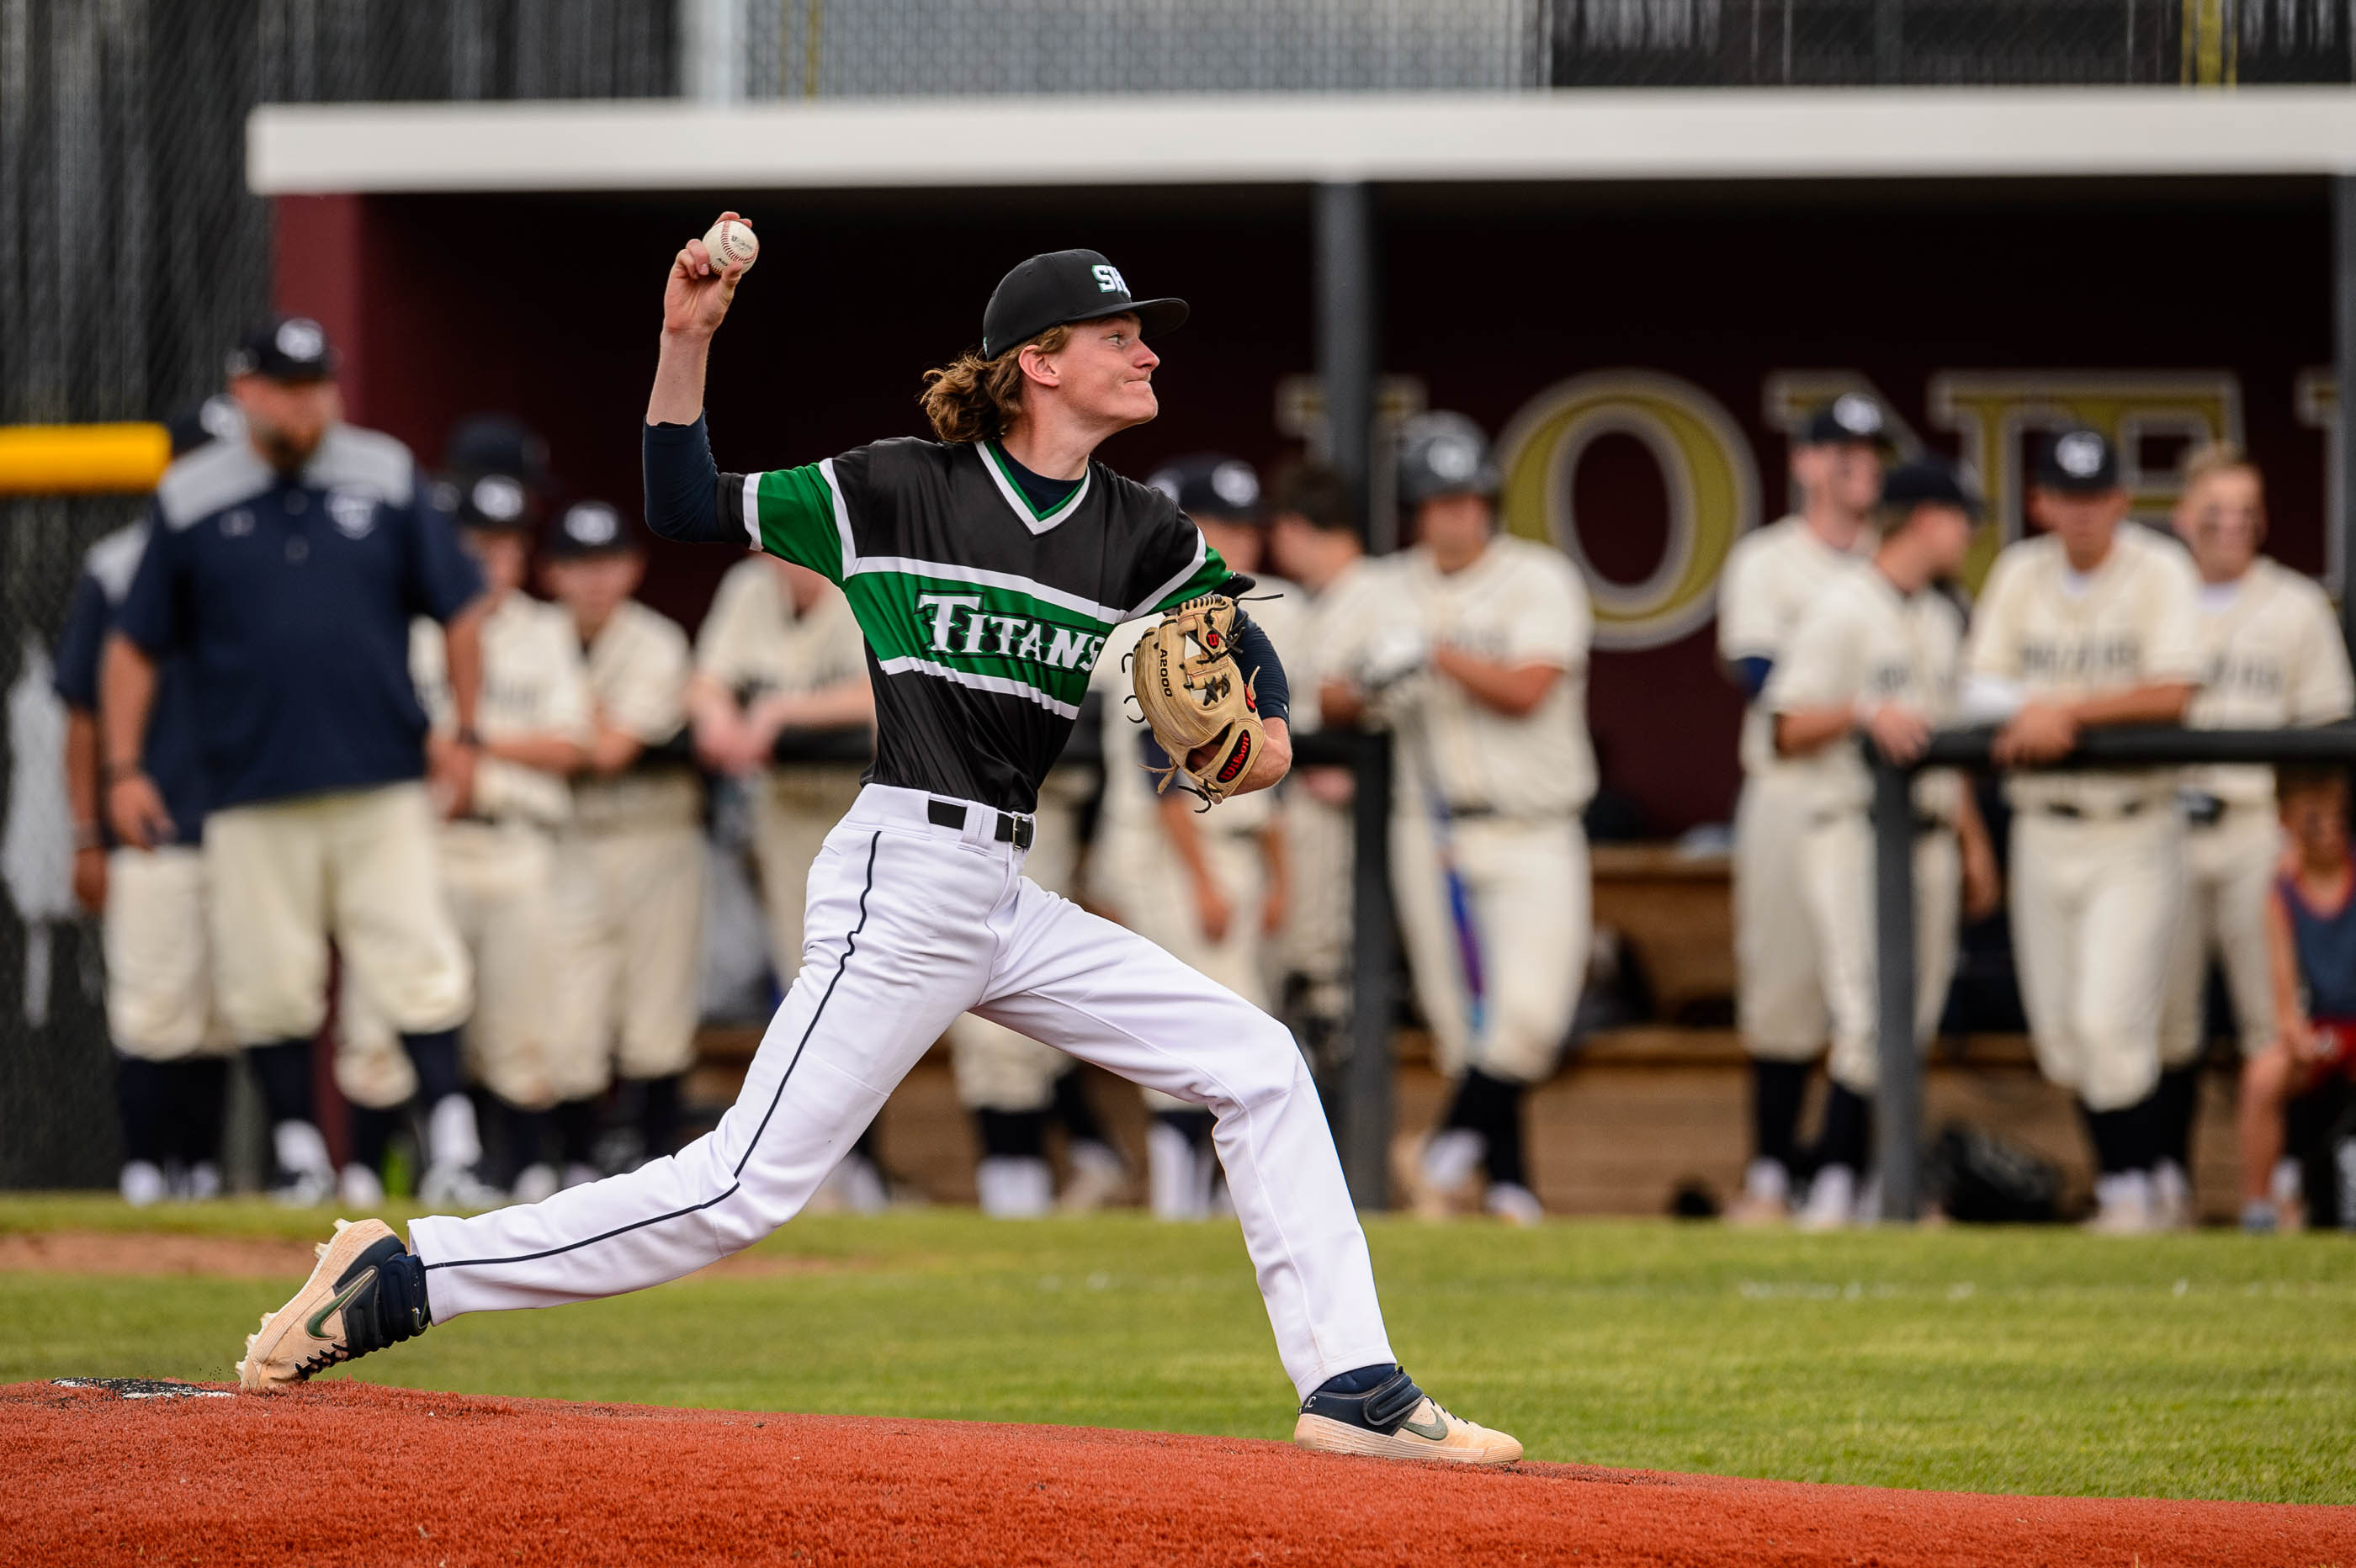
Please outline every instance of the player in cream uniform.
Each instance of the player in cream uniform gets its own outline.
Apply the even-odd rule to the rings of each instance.
[[[519,1200],[534,1202],[556,1189],[557,1174],[541,1157],[548,1117],[560,1092],[552,1057],[556,836],[572,812],[567,776],[580,765],[592,735],[590,703],[578,641],[568,613],[522,592],[532,549],[533,506],[524,476],[497,473],[462,477],[457,516],[466,548],[482,566],[491,606],[482,624],[482,677],[477,723],[482,752],[465,796],[445,799],[435,848],[448,908],[476,968],[476,1004],[460,1034],[467,1072],[496,1101],[504,1120],[506,1157],[499,1180],[464,1156],[470,1138],[459,1100],[429,1107],[432,1161],[420,1192],[426,1201],[486,1207],[509,1185]],[[411,1065],[364,995],[348,987],[337,1071],[338,1084],[356,1108],[354,1157],[344,1175],[347,1201],[359,1201],[382,1152],[385,1117],[415,1092]],[[412,624],[412,675],[433,726],[429,747],[453,745],[455,732],[441,628],[422,618]]]
[[[1362,642],[1381,628],[1382,574],[1369,559],[1352,519],[1348,491],[1339,474],[1320,464],[1300,464],[1280,474],[1271,488],[1269,549],[1276,569],[1304,590],[1294,663],[1293,733],[1321,728],[1323,692],[1330,683],[1341,706],[1355,700],[1351,673],[1363,656]],[[1286,917],[1280,946],[1286,974],[1299,978],[1302,1043],[1321,1063],[1339,1045],[1350,1009],[1355,848],[1352,808],[1355,783],[1351,770],[1338,766],[1299,766],[1281,801],[1290,877]]]
[[[2020,990],[2042,1071],[2078,1096],[2096,1156],[2096,1229],[2146,1231],[2155,1221],[2151,1171],[2159,1156],[2159,1019],[2184,879],[2184,829],[2169,769],[2014,773],[2005,786],[2015,813],[2011,833],[2011,928]],[[1975,717],[2008,714],[1992,749],[1999,766],[2051,763],[2067,755],[2087,726],[2174,723],[2182,718],[2201,677],[2196,574],[2176,543],[2125,522],[2129,504],[2109,440],[2092,429],[2064,431],[2041,450],[2029,498],[2030,514],[2048,532],[2008,546],[1990,571],[1967,646],[1965,710]]]
[[[1810,921],[1794,918],[1792,894],[1801,884],[1800,848],[1815,806],[1804,771],[1775,753],[1771,719],[1760,698],[1803,613],[1837,577],[1856,567],[1872,546],[1869,517],[1881,493],[1883,420],[1877,403],[1849,393],[1815,413],[1794,437],[1790,471],[1800,510],[1735,542],[1719,581],[1718,645],[1724,668],[1748,698],[1739,746],[1744,778],[1734,823],[1733,891],[1740,1031],[1751,1062],[1753,1146],[1742,1191],[1728,1213],[1738,1223],[1777,1222],[1785,1216],[1798,1163],[1797,1125],[1808,1078],[1829,1029],[1822,958]]]
[[[2248,730],[2326,723],[2347,718],[2356,702],[2347,653],[2330,601],[2315,581],[2257,553],[2265,533],[2264,489],[2259,473],[2237,447],[2220,444],[2191,454],[2174,522],[2200,572],[2201,688],[2186,721],[2196,728]],[[2265,924],[2266,903],[2281,849],[2272,770],[2265,765],[2219,765],[2186,770],[2179,793],[2187,821],[2187,881],[2161,1025],[2161,1157],[2155,1169],[2155,1198],[2164,1223],[2190,1224],[2189,1148],[2198,1094],[2198,1061],[2204,1040],[2205,984],[2211,955],[2222,960],[2245,1061],[2263,1053],[2276,1037]]]
[[[725,573],[697,635],[695,668],[687,691],[694,749],[706,764],[719,773],[745,780],[752,792],[755,854],[774,970],[780,988],[789,987],[801,964],[804,944],[803,909],[809,871],[828,833],[860,794],[862,766],[855,763],[773,763],[771,756],[780,738],[794,731],[815,732],[873,726],[873,703],[862,635],[843,592],[807,567],[773,557],[752,556]],[[871,1127],[815,1200],[822,1207],[877,1210],[887,1200]]]
[[[551,1037],[563,1180],[568,1187],[598,1175],[593,1163],[596,1105],[618,1071],[637,1113],[638,1150],[646,1159],[669,1155],[676,1145],[680,1086],[691,1061],[697,1024],[705,870],[701,782],[687,753],[685,695],[692,661],[688,639],[677,624],[632,597],[644,575],[643,530],[611,506],[593,499],[569,507],[551,532],[543,579],[552,596],[571,615],[594,709],[584,769],[574,777],[573,811],[558,848],[556,955]]]
[[[1428,1137],[1403,1140],[1397,1154],[1402,1182],[1419,1213],[1443,1216],[1478,1169],[1485,1174],[1484,1208],[1512,1223],[1543,1218],[1523,1156],[1526,1090],[1551,1075],[1569,1031],[1590,948],[1590,875],[1580,813],[1596,788],[1596,765],[1585,722],[1586,671],[1593,620],[1586,584],[1560,550],[1494,531],[1498,475],[1483,432],[1463,415],[1430,412],[1400,430],[1398,496],[1417,541],[1382,572],[1391,608],[1376,618],[1411,635],[1369,650],[1362,684],[1383,691],[1382,708],[1394,731],[1397,786],[1391,834],[1394,891],[1419,1007],[1433,1032],[1437,1067],[1455,1083],[1446,1111]]]
[[[1895,468],[1883,482],[1880,542],[1869,566],[1837,575],[1801,618],[1769,680],[1762,703],[1773,719],[1776,748],[1814,800],[1814,810],[1800,849],[1801,902],[1820,955],[1831,1019],[1830,1091],[1801,1226],[1825,1230],[1876,1216],[1860,1200],[1879,1064],[1872,779],[1858,738],[1868,735],[1885,754],[1910,762],[1954,711],[1963,628],[1962,611],[1937,586],[1962,567],[1979,507],[1944,464],[1924,462]],[[1965,780],[1950,770],[1924,772],[1913,782],[1917,1044],[1927,1043],[1942,1009],[1956,955],[1959,886],[1975,914],[1993,912],[2000,894],[1996,861]]]
[[[1233,797],[1205,812],[1194,796],[1174,789],[1157,794],[1151,766],[1166,765],[1147,731],[1130,717],[1123,703],[1130,690],[1128,655],[1154,623],[1140,619],[1118,628],[1098,659],[1092,683],[1104,695],[1105,788],[1090,868],[1090,889],[1098,902],[1131,928],[1264,1011],[1275,1001],[1271,940],[1282,930],[1289,887],[1282,822],[1273,794]],[[1255,577],[1265,541],[1258,475],[1241,460],[1208,453],[1174,463],[1148,479],[1198,525],[1210,546],[1238,573]],[[1147,1088],[1149,1200],[1157,1218],[1203,1218],[1214,1205],[1217,1164],[1210,1145],[1211,1117],[1198,1107]],[[1301,590],[1280,580],[1261,578],[1247,609],[1284,659],[1294,656]]]

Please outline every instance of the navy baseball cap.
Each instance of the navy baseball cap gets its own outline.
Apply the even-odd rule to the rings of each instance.
[[[227,357],[225,370],[230,378],[253,374],[282,383],[302,383],[333,379],[340,362],[322,326],[309,316],[275,315],[253,330]]]
[[[1486,436],[1479,425],[1464,414],[1436,410],[1404,421],[1397,434],[1398,500],[1410,509],[1435,496],[1467,494],[1495,497],[1503,484]]]
[[[1033,256],[1008,272],[997,286],[984,313],[982,358],[992,359],[1055,326],[1127,314],[1139,315],[1144,333],[1157,334],[1177,328],[1189,315],[1186,302],[1175,298],[1133,299],[1123,275],[1099,251],[1070,250]]]
[[[589,499],[574,503],[558,517],[547,539],[547,551],[552,559],[570,560],[635,551],[640,547],[616,507],[602,500]]]
[[[1252,464],[1224,454],[1205,453],[1180,459],[1154,473],[1145,483],[1170,496],[1187,516],[1255,523],[1263,522],[1260,480]]]
[[[451,474],[465,476],[498,474],[516,478],[536,489],[545,485],[549,464],[549,443],[514,416],[491,412],[470,415],[453,429],[445,446],[443,467]]]
[[[2036,461],[2035,483],[2041,487],[2067,494],[2101,494],[2119,487],[2119,463],[2115,446],[2101,432],[2083,426],[2060,432],[2043,445]]]
[[[213,441],[236,436],[244,430],[243,414],[235,401],[225,394],[216,393],[201,403],[178,413],[166,421],[173,458],[177,458]]]
[[[1838,444],[1855,443],[1887,445],[1886,422],[1881,407],[1871,398],[1855,392],[1843,394],[1813,413],[1796,433],[1795,443],[1802,445]]]
[[[1950,464],[1933,459],[1921,459],[1892,468],[1883,479],[1880,505],[1902,517],[1922,505],[1941,505],[1956,507],[1976,521],[1982,514],[1982,505]]]

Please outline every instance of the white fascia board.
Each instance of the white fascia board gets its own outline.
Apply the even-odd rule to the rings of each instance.
[[[1412,181],[2339,174],[2356,171],[2356,90],[2249,88],[2229,92],[2124,88],[2103,90],[1712,90],[1484,94],[1254,95],[817,101],[708,110],[670,101],[261,106],[248,121],[248,184],[262,196],[337,192],[727,189]]]

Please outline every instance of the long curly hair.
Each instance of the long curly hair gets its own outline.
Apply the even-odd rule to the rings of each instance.
[[[925,371],[920,403],[939,441],[965,444],[1004,434],[1021,416],[1023,379],[1020,360],[1023,347],[1036,347],[1044,352],[1055,352],[1070,339],[1070,327],[1059,325],[989,360],[969,350],[948,365]]]

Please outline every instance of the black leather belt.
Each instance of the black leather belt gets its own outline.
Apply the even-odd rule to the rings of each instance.
[[[2042,809],[2046,815],[2070,820],[2100,820],[2132,817],[2140,814],[2149,803],[2141,797],[2125,801],[2115,811],[2104,813],[2092,813],[2071,802],[2055,802],[2046,805]]]
[[[1012,842],[1017,848],[1026,850],[1032,846],[1035,826],[1031,818],[1000,811],[996,816],[994,839],[999,842]],[[963,804],[932,797],[927,804],[927,818],[932,825],[963,830],[968,825],[969,808]]]
[[[1918,836],[1928,836],[1953,830],[1953,823],[1933,813],[1918,811],[1912,816],[1912,831]],[[1826,827],[1853,816],[1870,816],[1869,811],[1830,810],[1817,813],[1810,818],[1811,827]]]

